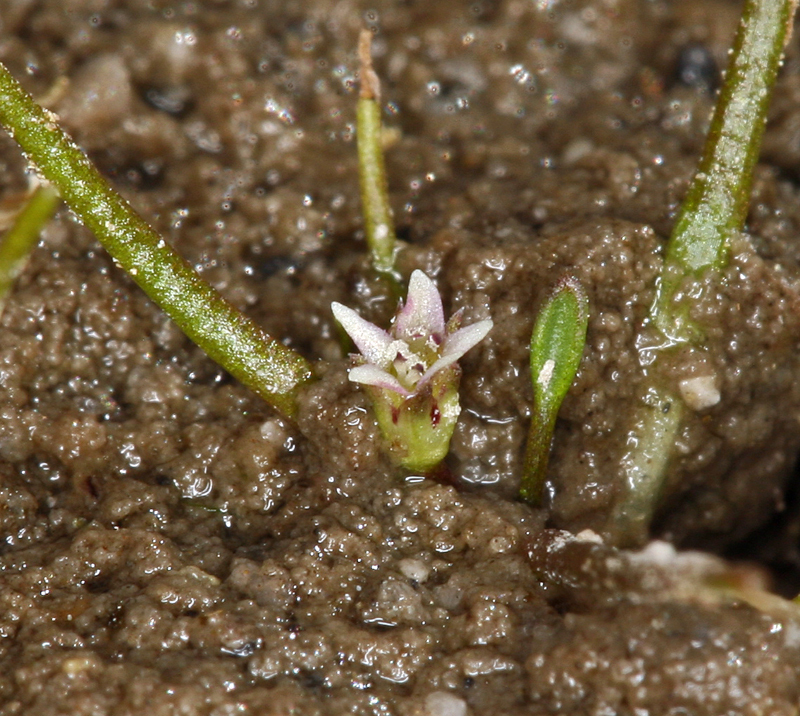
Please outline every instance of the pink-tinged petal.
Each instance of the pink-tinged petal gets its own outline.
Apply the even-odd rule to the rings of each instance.
[[[456,360],[486,337],[494,325],[492,319],[485,319],[460,329],[446,338],[442,350],[442,357],[455,356],[452,360]]]
[[[441,357],[429,368],[419,381],[420,386],[428,381],[434,374],[457,361],[469,350],[482,340],[489,332],[493,326],[492,319],[486,319],[465,327],[448,336],[443,344]]]
[[[394,334],[400,338],[410,339],[434,335],[444,336],[445,326],[443,308],[441,298],[435,284],[426,274],[419,270],[415,270],[411,275],[406,303],[398,314],[394,327]]]
[[[353,382],[377,387],[395,392],[405,397],[411,396],[411,393],[401,385],[397,378],[385,371],[372,364],[367,364],[351,368],[349,372],[349,379]]]
[[[368,362],[383,367],[387,366],[394,356],[389,354],[388,348],[393,342],[392,337],[385,331],[364,319],[353,310],[337,302],[333,302],[331,306],[334,316]]]

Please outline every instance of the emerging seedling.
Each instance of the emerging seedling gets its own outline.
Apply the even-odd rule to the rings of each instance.
[[[388,332],[363,319],[353,310],[335,301],[332,305],[333,314],[362,354],[353,356],[355,365],[349,372],[349,380],[365,385],[372,399],[377,419],[394,461],[412,472],[429,473],[446,456],[460,410],[458,391],[461,373],[457,361],[487,335],[493,324],[489,318],[460,329],[461,313],[456,313],[446,324],[440,295],[433,281],[417,269],[411,276],[406,304],[401,305]]]
[[[530,362],[534,401],[520,492],[521,499],[535,506],[540,504],[548,464],[553,433],[558,412],[578,370],[585,345],[588,325],[588,301],[579,281],[573,277],[566,277],[560,281],[546,301],[535,322],[530,345]]]

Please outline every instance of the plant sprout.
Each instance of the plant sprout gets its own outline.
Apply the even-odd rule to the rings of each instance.
[[[493,324],[489,318],[461,329],[461,312],[456,313],[446,324],[441,298],[434,282],[419,269],[411,275],[407,299],[400,307],[388,332],[363,319],[353,310],[339,303],[332,303],[333,314],[362,354],[353,357],[355,365],[349,372],[349,380],[365,385],[371,397],[378,422],[393,458],[406,469],[424,474],[436,467],[446,455],[460,410],[458,391],[461,371],[457,361],[488,334]]]
[[[530,345],[530,365],[534,396],[534,402],[519,496],[532,505],[540,505],[557,414],[577,372],[585,345],[588,325],[588,300],[578,280],[569,276],[560,281],[545,302],[535,322]]]

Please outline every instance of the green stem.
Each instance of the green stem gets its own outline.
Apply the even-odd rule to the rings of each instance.
[[[658,283],[657,297],[650,311],[650,322],[664,337],[655,360],[647,369],[641,406],[632,415],[633,425],[627,436],[621,468],[624,482],[623,495],[615,510],[610,530],[619,543],[638,544],[646,539],[650,523],[660,497],[669,461],[680,429],[685,407],[676,389],[668,387],[662,376],[663,351],[688,343],[702,351],[705,339],[702,331],[689,320],[690,299],[676,300],[676,295],[685,284],[708,271],[720,271],[728,264],[731,237],[743,228],[748,210],[753,171],[757,159],[770,99],[798,0],[747,0],[743,10],[724,84],[718,99],[701,160],[680,211],[668,245],[664,264]]]
[[[378,79],[372,68],[370,51],[371,33],[365,29],[359,37],[359,54],[361,65],[361,88],[357,108],[357,141],[359,164],[359,174],[366,236],[374,268],[381,273],[392,273],[394,269],[396,240],[393,217],[389,201],[388,186],[382,146],[380,108],[380,87]]]
[[[674,294],[686,277],[696,277],[708,268],[720,270],[727,265],[731,237],[743,228],[748,211],[753,170],[757,160],[770,100],[797,0],[747,0],[731,53],[731,59],[712,119],[702,157],[679,213],[668,245],[658,298],[652,310],[652,321],[666,336],[681,340],[692,340],[683,330],[685,322],[684,311],[673,303]]]
[[[2,313],[6,297],[26,264],[31,252],[35,246],[43,227],[52,217],[59,203],[58,193],[50,184],[37,186],[15,219],[11,227],[0,240],[0,313]]]
[[[520,484],[519,497],[533,507],[540,507],[542,500],[557,414],[557,412],[549,413],[539,412],[532,414],[526,446],[525,458],[523,468],[523,476]]]
[[[4,66],[0,63],[0,124],[5,126],[41,174],[55,186],[66,203],[132,278],[179,326],[182,330],[214,360],[277,409],[290,416],[295,412],[296,392],[312,375],[310,364],[300,355],[271,337],[224,299],[167,244],[102,177],[86,156],[59,127],[55,116],[42,108],[25,92]]]
[[[618,508],[615,518],[615,526],[624,536],[624,541],[633,544],[640,544],[646,540],[651,517],[661,493],[667,466],[674,447],[684,412],[683,402],[667,391],[651,386],[647,390],[643,404],[635,412],[633,429],[629,434],[622,460],[622,467],[625,477],[625,498]]]

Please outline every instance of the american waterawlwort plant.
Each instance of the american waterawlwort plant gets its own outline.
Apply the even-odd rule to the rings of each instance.
[[[442,301],[434,282],[418,269],[412,274],[405,303],[401,303],[388,332],[362,318],[353,310],[334,301],[332,313],[361,353],[352,357],[355,364],[349,371],[350,380],[363,385],[372,399],[376,418],[391,455],[399,465],[412,472],[429,473],[446,457],[460,411],[458,391],[461,372],[457,362],[467,351],[483,339],[492,327],[491,319],[462,328],[460,311],[445,323]],[[395,260],[398,251],[382,149],[380,109],[380,83],[371,63],[371,32],[362,29],[359,39],[361,82],[357,111],[357,134],[360,185],[366,237],[374,270],[388,279],[388,289],[393,293],[398,290]]]
[[[356,364],[349,372],[350,380],[365,386],[370,394],[380,428],[397,462],[411,471],[426,473],[436,467],[446,456],[460,410],[458,391],[460,371],[457,361],[486,336],[493,325],[489,318],[460,329],[461,312],[456,313],[446,324],[440,295],[433,281],[418,269],[411,275],[407,299],[397,312],[390,331],[385,331],[363,319],[353,310],[337,302],[332,305],[334,315],[358,348],[362,355],[354,357]]]
[[[689,323],[684,284],[707,271],[719,271],[726,263],[731,235],[742,228],[746,213],[752,169],[756,159],[770,95],[797,0],[748,0],[700,166],[684,203],[668,247],[649,324],[660,339],[650,347],[641,411],[634,415],[622,468],[626,491],[615,516],[619,541],[642,541],[655,508],[680,422],[683,402],[680,393],[660,377],[659,355],[677,345],[690,344],[702,350],[702,329]],[[92,164],[59,127],[56,117],[36,104],[5,68],[0,64],[0,121],[12,134],[38,173],[56,188],[60,196],[134,280],[207,354],[276,409],[291,417],[296,411],[298,391],[314,377],[310,362],[269,335],[221,297],[109,186]],[[381,394],[375,408],[390,443],[396,419],[399,425],[404,401],[431,389],[448,375],[442,399],[424,421],[410,419],[403,440],[418,441],[421,427],[427,441],[429,427],[442,423],[442,404],[453,425],[455,362],[487,327],[484,323],[458,330],[439,321],[438,306],[426,281],[418,276],[390,331],[367,329],[344,307],[335,309],[352,334],[366,329],[370,339],[357,341],[365,359],[350,375]],[[544,304],[542,321],[547,324],[551,315],[562,315],[566,349],[563,354],[535,336],[532,340],[531,365],[536,403],[521,496],[532,502],[539,502],[554,418],[580,356],[585,306],[577,287],[553,293]],[[380,111],[374,86],[361,93],[358,114],[359,151],[367,237],[376,270],[393,275],[395,246],[380,147]],[[410,456],[416,450],[395,450],[393,454],[410,469],[434,461],[447,450],[448,437],[432,446],[430,460]],[[418,295],[428,297],[428,313],[413,307]],[[410,332],[412,314],[427,335]],[[553,395],[542,394],[541,388],[552,388]],[[388,348],[400,348],[392,357]]]
[[[371,395],[379,425],[395,461],[413,472],[430,472],[446,456],[460,410],[458,388],[461,373],[457,360],[487,335],[493,324],[489,319],[461,329],[459,312],[445,324],[441,299],[432,281],[419,270],[412,274],[406,304],[401,306],[388,333],[371,324],[346,307],[334,302],[333,313],[360,351],[349,374],[350,380],[363,384]],[[578,280],[567,276],[545,301],[534,329],[531,344],[531,366],[535,398],[520,491],[521,497],[533,504],[539,504],[557,413],[577,370],[584,347],[588,318],[587,301]],[[366,238],[375,271],[389,277],[389,290],[394,288],[397,247],[381,145],[380,84],[371,64],[371,32],[362,30],[359,40],[361,83],[357,114],[359,169]]]

